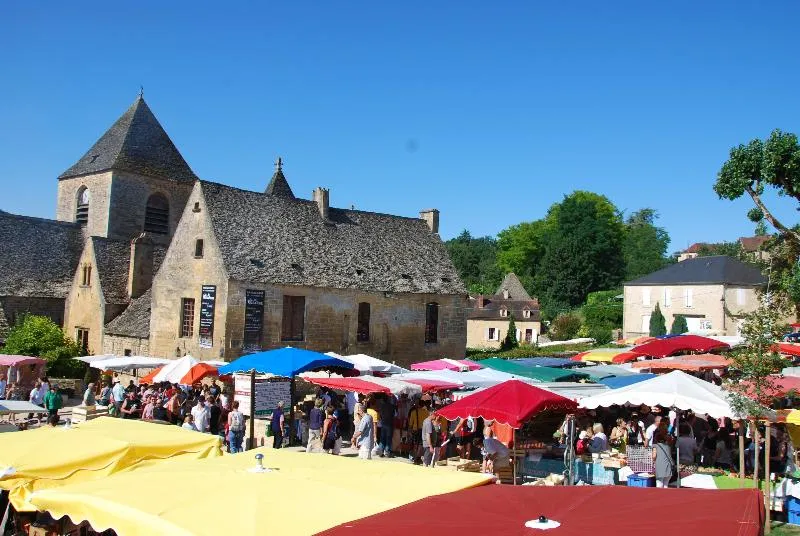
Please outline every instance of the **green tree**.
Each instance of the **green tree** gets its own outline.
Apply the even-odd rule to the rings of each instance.
[[[657,302],[654,310],[651,316],[649,326],[649,335],[655,337],[662,336],[667,334],[665,319],[660,309],[659,303]]]
[[[757,222],[754,233],[757,236],[767,236],[768,234],[766,223],[762,220],[762,221]]]
[[[575,338],[581,327],[581,320],[577,315],[569,313],[561,314],[555,318],[550,327],[551,340],[567,340]]]
[[[528,292],[534,295],[534,275],[544,253],[544,240],[549,226],[547,220],[539,220],[531,222],[524,222],[510,227],[498,233],[497,250],[497,265],[503,274],[511,272],[515,273]]]
[[[71,359],[85,354],[78,344],[64,335],[60,327],[47,317],[32,315],[25,315],[10,331],[6,339],[2,352],[6,354],[34,356],[43,358],[47,360],[48,373],[54,376],[66,374],[80,374],[72,377],[82,377],[86,365],[78,361]]]
[[[743,258],[743,253],[740,242],[736,241],[737,242],[724,242],[712,244],[702,244],[697,253],[699,257],[715,256],[720,255],[725,255],[737,258]]]
[[[632,280],[663,268],[668,263],[667,250],[670,240],[667,232],[664,228],[654,225],[659,214],[652,208],[643,208],[631,214],[625,224],[625,232],[623,242],[623,253],[625,261],[625,275],[628,280]]]
[[[675,315],[673,321],[670,331],[670,333],[675,335],[682,334],[688,332],[688,327],[687,322],[685,316],[681,315]]]
[[[746,145],[740,145],[731,149],[729,159],[722,165],[713,188],[720,198],[735,200],[746,194],[751,198],[755,206],[748,212],[748,216],[754,223],[766,219],[781,235],[800,246],[800,231],[786,225],[775,217],[773,211],[768,208],[762,197],[767,188],[776,192],[779,198],[791,198],[795,209],[800,201],[800,146],[796,135],[775,129],[767,140],[753,139]]]
[[[550,222],[544,240],[545,252],[535,274],[535,288],[543,303],[543,312],[546,317],[553,318],[558,312],[571,309],[582,304],[590,292],[616,287],[624,279],[625,263],[622,252],[622,239],[624,231],[621,215],[614,205],[605,197],[591,192],[576,191],[550,208],[547,218]]]
[[[731,354],[732,365],[729,369],[729,381],[732,385],[731,405],[741,416],[760,417],[764,409],[762,404],[770,404],[779,394],[772,375],[781,371],[785,363],[779,354],[773,351],[773,343],[783,335],[787,328],[785,319],[791,308],[790,304],[785,295],[760,295],[760,304],[756,311],[743,315],[742,334],[746,342],[745,347]]]
[[[502,280],[503,273],[497,265],[497,241],[490,237],[472,237],[468,231],[464,230],[459,236],[450,240],[445,243],[454,265],[466,287],[472,294],[493,294]]]
[[[506,337],[504,339],[501,344],[501,351],[506,351],[515,348],[519,345],[516,335],[516,328],[514,316],[510,314]]]

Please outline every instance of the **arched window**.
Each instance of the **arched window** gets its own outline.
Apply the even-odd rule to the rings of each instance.
[[[169,231],[169,203],[164,195],[158,193],[150,196],[147,201],[144,228],[144,232],[151,232],[157,234],[167,234]]]
[[[362,302],[358,304],[358,314],[357,337],[357,342],[368,342],[370,339],[370,321],[371,311],[370,304],[366,302]]]
[[[75,222],[83,224],[87,224],[88,219],[90,196],[89,190],[84,186],[79,189],[77,199]]]
[[[439,307],[438,303],[432,302],[426,304],[426,314],[425,337],[425,343],[434,343],[438,342],[438,313]]]

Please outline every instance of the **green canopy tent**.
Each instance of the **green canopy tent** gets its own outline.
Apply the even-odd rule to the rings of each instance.
[[[574,382],[590,378],[588,374],[571,369],[559,369],[547,367],[535,366],[528,366],[509,360],[498,358],[491,358],[479,361],[479,364],[488,368],[541,382]]]

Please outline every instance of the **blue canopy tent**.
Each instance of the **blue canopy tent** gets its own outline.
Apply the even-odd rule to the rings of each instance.
[[[634,374],[624,376],[608,377],[599,380],[599,383],[603,384],[612,389],[617,389],[656,377],[656,374],[644,373]]]
[[[272,374],[291,378],[303,372],[316,369],[327,368],[354,369],[352,363],[317,352],[291,347],[277,349],[245,355],[234,361],[219,368],[219,374],[247,373],[253,371],[260,374]]]
[[[295,376],[303,372],[324,368],[353,369],[353,364],[321,353],[292,347],[287,347],[278,349],[245,355],[234,361],[219,368],[219,374],[250,373],[251,381],[250,393],[251,399],[251,408],[255,408],[255,374],[271,374],[291,378],[290,396],[289,407],[293,408],[295,388]],[[255,445],[253,419],[251,419],[249,438],[249,449]],[[294,420],[289,418],[290,426],[290,438],[294,428]]]

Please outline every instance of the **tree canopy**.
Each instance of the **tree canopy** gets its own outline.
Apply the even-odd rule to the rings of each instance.
[[[667,334],[665,317],[661,311],[659,303],[657,302],[654,310],[650,318],[649,329],[649,335],[653,337],[659,337]]]
[[[668,263],[667,250],[670,240],[666,229],[654,225],[659,214],[652,208],[643,208],[631,214],[626,220],[623,244],[623,253],[625,261],[625,276],[627,280],[632,280],[656,271],[664,267]]]
[[[455,267],[458,271],[465,285],[470,292],[480,294],[493,294],[503,278],[503,273],[497,265],[497,241],[490,237],[473,238],[468,231],[464,230],[459,236],[446,242],[446,246]]]
[[[50,319],[43,316],[25,315],[20,322],[11,329],[5,341],[2,353],[7,354],[41,357],[47,360],[48,373],[52,375],[70,375],[74,377],[82,376],[86,365],[71,358],[84,355],[83,349],[73,340],[65,336],[61,328]]]

